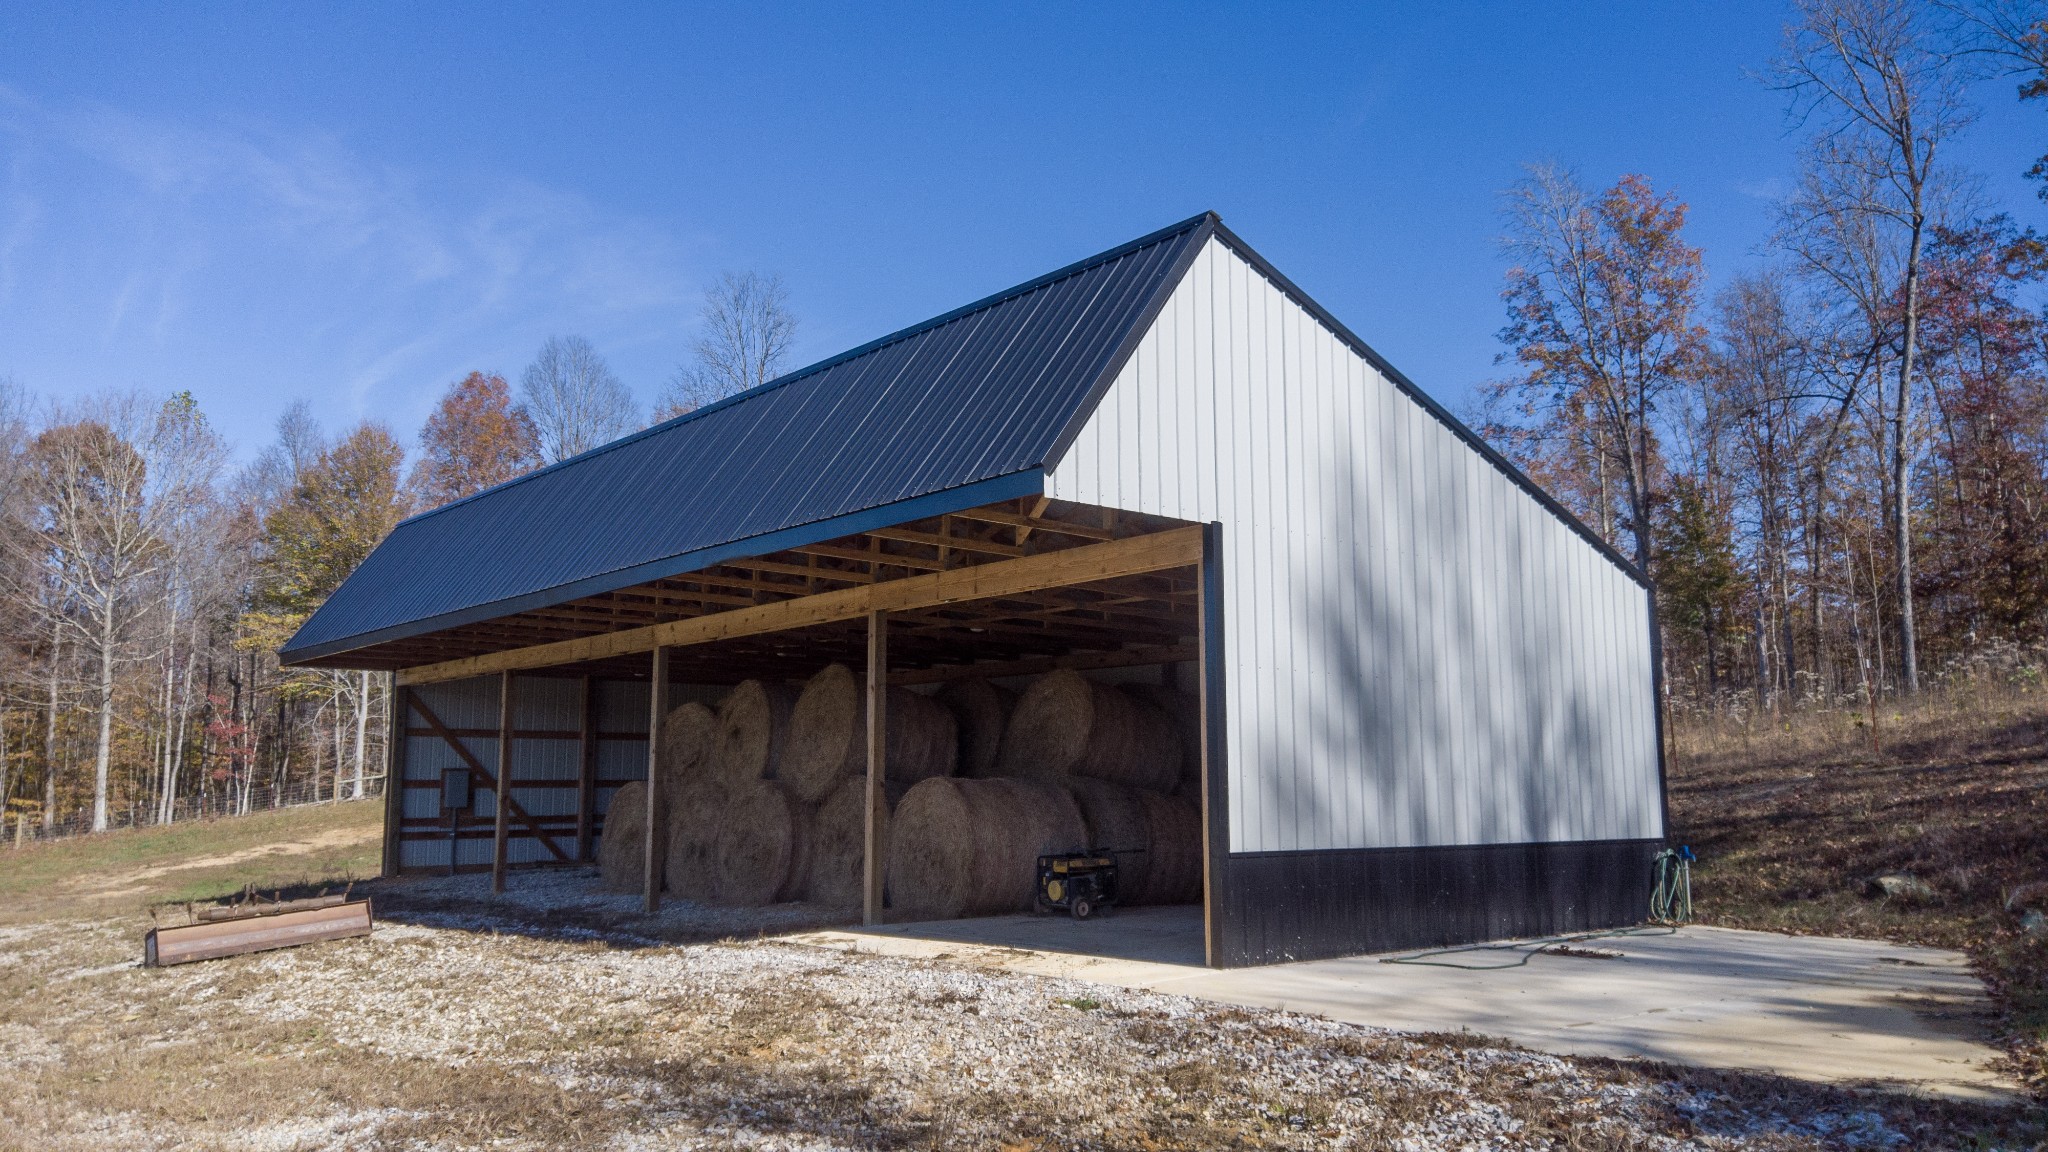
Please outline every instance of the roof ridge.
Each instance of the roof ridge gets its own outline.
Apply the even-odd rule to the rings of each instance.
[[[394,526],[391,532],[571,465],[751,400],[850,361],[1043,288],[1174,237],[1208,222],[1221,223],[1213,209],[1069,264],[1042,275],[782,375],[754,387],[497,484],[470,495],[409,516]]]

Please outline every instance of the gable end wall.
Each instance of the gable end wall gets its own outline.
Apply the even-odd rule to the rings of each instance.
[[[1225,735],[1231,853],[1644,840],[1663,836],[1648,592],[1219,239],[1211,238],[1045,484],[1048,496],[1222,525]]]

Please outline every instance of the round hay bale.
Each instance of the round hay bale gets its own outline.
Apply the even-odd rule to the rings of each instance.
[[[810,679],[795,703],[777,774],[804,802],[819,803],[843,778],[866,773],[866,701],[863,680],[846,666],[834,664]],[[958,754],[957,726],[950,712],[931,698],[897,685],[887,689],[886,718],[885,779],[910,784],[936,776],[952,775]]]
[[[865,768],[865,707],[858,676],[844,664],[831,664],[810,679],[794,703],[778,776],[800,797],[812,803],[825,799],[841,779]]]
[[[941,777],[929,779],[909,789],[890,818],[887,860],[887,885],[890,906],[916,919],[945,919],[964,915],[975,897],[976,819],[960,786],[973,782]]]
[[[1072,777],[1064,782],[1079,807],[1087,832],[1088,850],[1117,852],[1120,901],[1127,904],[1148,903],[1153,856],[1152,820],[1139,790],[1085,777]]]
[[[1017,693],[979,678],[948,681],[933,698],[953,714],[958,731],[957,773],[963,776],[982,777],[993,775],[1004,731],[1017,700]]]
[[[718,705],[716,743],[711,761],[712,773],[731,785],[775,777],[786,741],[794,694],[784,685],[749,679],[736,686]]]
[[[959,782],[975,822],[976,838],[974,885],[976,894],[968,909],[974,915],[1030,910],[1035,902],[1038,857],[1046,854],[1085,851],[1088,831],[1073,797],[1065,788],[1053,782],[1010,778],[968,779]]]
[[[859,906],[864,900],[864,867],[866,779],[849,776],[836,785],[816,811],[808,870],[807,898],[814,902],[836,906]],[[888,834],[891,804],[885,799],[879,813],[878,841],[885,853],[891,842]]]
[[[1092,681],[1070,670],[1059,670],[1040,678],[1023,694],[1009,720],[997,765],[998,775],[1050,779],[1076,774],[1133,786],[1163,790],[1174,787],[1180,771],[1179,739],[1170,720],[1162,713],[1107,684]]]
[[[1198,800],[1201,776],[1201,721],[1199,700],[1195,695],[1157,684],[1130,684],[1123,686],[1125,692],[1161,711],[1172,722],[1179,740],[1181,754],[1178,781],[1171,790],[1174,794]]]
[[[713,899],[716,890],[714,867],[718,831],[724,824],[727,799],[725,784],[705,775],[684,780],[669,799],[668,844],[664,865],[667,890],[679,897],[703,902]]]
[[[900,686],[888,688],[886,708],[885,780],[913,785],[927,779],[954,775],[958,761],[958,727],[952,712],[931,697]]]
[[[623,784],[613,795],[604,815],[598,853],[601,879],[605,887],[622,892],[642,892],[644,887],[647,809],[647,786],[642,780]]]
[[[800,849],[799,838],[805,832],[795,827],[800,814],[785,788],[773,781],[754,780],[731,787],[715,839],[712,863],[713,899],[722,904],[744,906],[764,905],[775,901],[788,885],[792,859]]]
[[[708,763],[716,743],[717,725],[715,714],[703,703],[689,702],[672,709],[663,721],[659,756],[657,762],[664,774],[664,789],[671,795],[678,795],[686,781],[708,774]]]
[[[1204,848],[1199,807],[1183,797],[1141,790],[1136,793],[1145,810],[1150,827],[1150,863],[1142,899],[1134,902],[1153,904],[1198,903],[1202,900]]]

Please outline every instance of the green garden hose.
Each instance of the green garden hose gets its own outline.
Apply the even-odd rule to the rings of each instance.
[[[1650,917],[1653,922],[1661,924],[1676,924],[1686,922],[1692,918],[1690,878],[1690,865],[1696,858],[1689,846],[1683,845],[1674,848],[1667,848],[1658,854],[1654,863],[1654,881],[1651,899]]]

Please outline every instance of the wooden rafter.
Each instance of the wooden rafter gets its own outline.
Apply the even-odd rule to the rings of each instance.
[[[1082,581],[1097,581],[1193,564],[1200,556],[1200,528],[1187,527],[800,597],[642,627],[407,669],[399,675],[403,683],[418,684],[497,672],[579,662],[648,651],[657,646],[685,646],[855,619],[873,611],[904,611],[1036,591]]]

